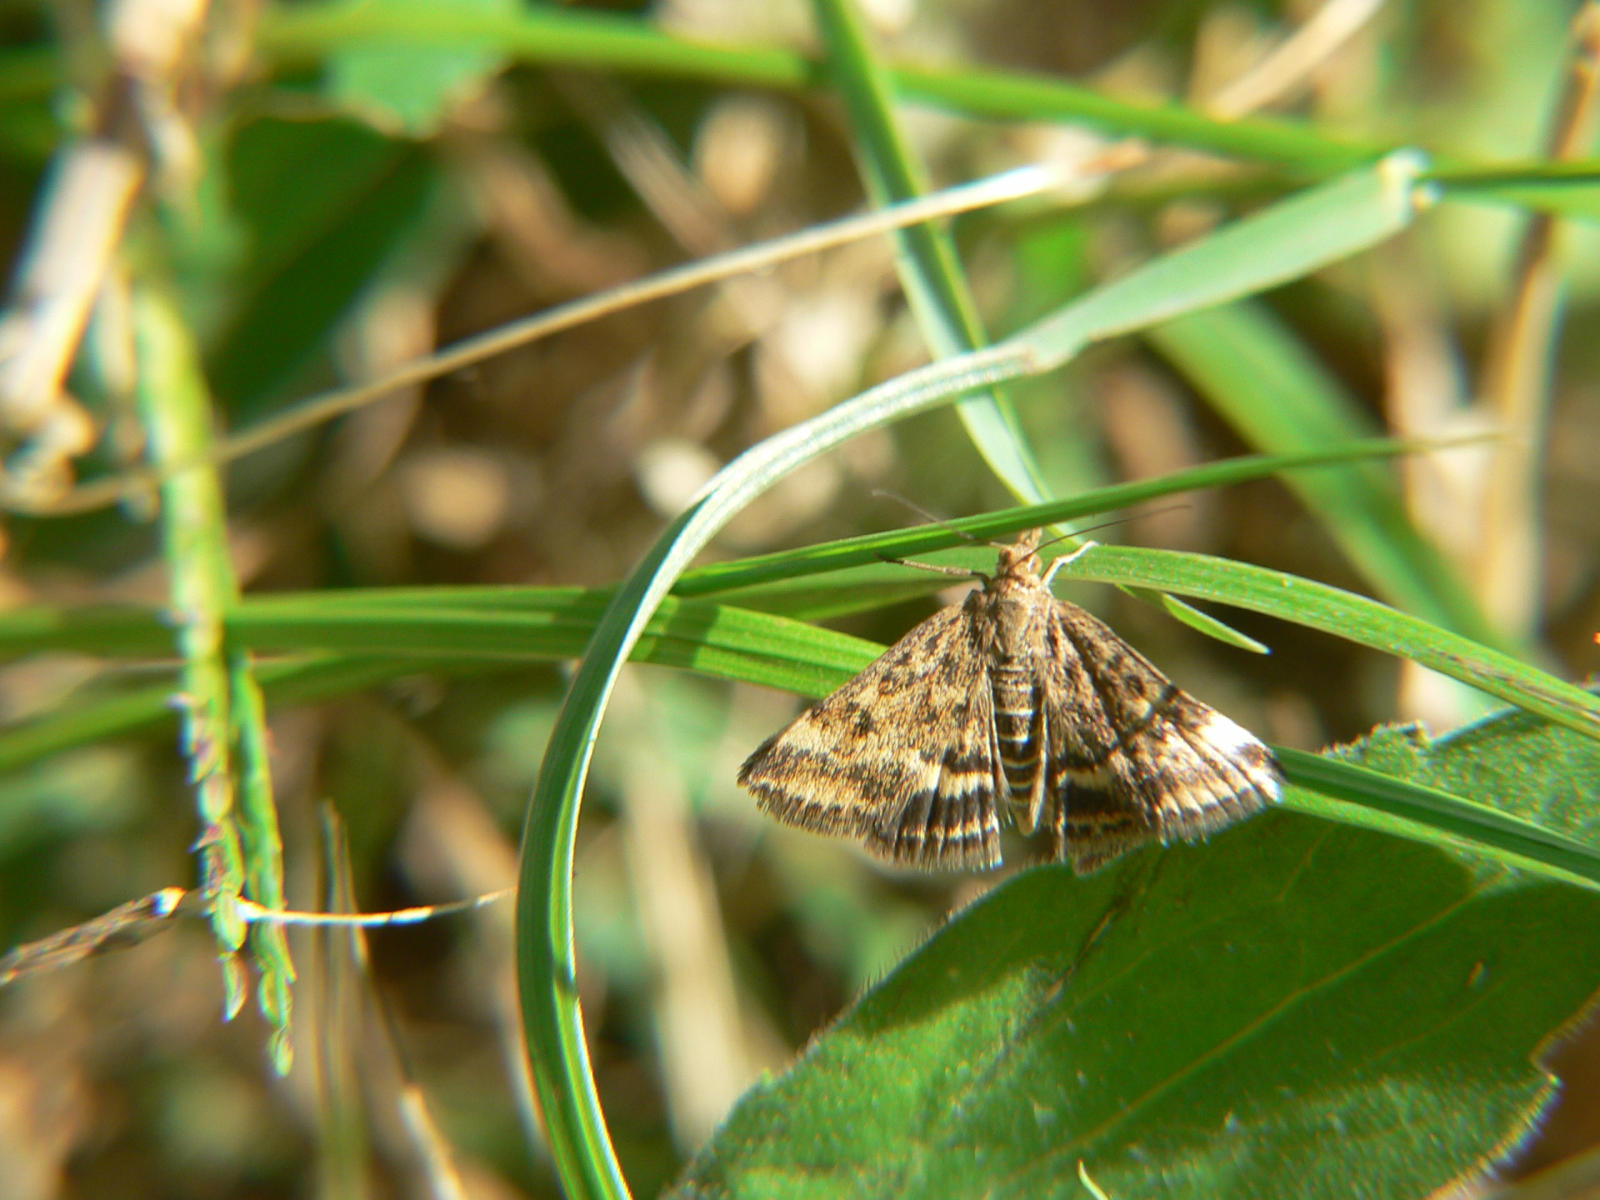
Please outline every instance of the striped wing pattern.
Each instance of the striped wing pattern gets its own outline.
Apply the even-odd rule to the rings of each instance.
[[[762,809],[784,822],[816,832],[857,836],[876,854],[899,864],[938,868],[987,868],[1000,864],[998,789],[1004,785],[994,744],[992,700],[986,663],[972,645],[974,632],[962,609],[951,607],[924,621],[851,681],[815,705],[757,749],[743,765],[738,778],[757,798]]]
[[[770,815],[811,831],[859,837],[871,852],[898,864],[932,868],[985,868],[999,865],[1002,815],[1026,834],[1048,828],[1055,856],[1084,874],[1147,842],[1198,841],[1279,799],[1282,775],[1268,748],[1233,721],[1184,693],[1104,624],[1077,606],[1055,598],[1040,570],[1034,534],[1002,550],[998,571],[966,599],[918,625],[863,672],[762,744],[743,765],[738,778]]]

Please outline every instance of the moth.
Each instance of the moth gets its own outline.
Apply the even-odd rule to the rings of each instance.
[[[1000,864],[1002,818],[1026,835],[1047,830],[1055,856],[1085,875],[1146,842],[1199,841],[1277,801],[1284,785],[1281,770],[1267,746],[1231,720],[1185,693],[1103,623],[1049,590],[1056,571],[1094,543],[1056,561],[1041,575],[1038,530],[1001,549],[996,570],[963,601],[923,621],[862,672],[767,740],[745,761],[737,778],[767,814],[809,831],[858,837],[872,853],[898,864],[927,868],[991,868]]]

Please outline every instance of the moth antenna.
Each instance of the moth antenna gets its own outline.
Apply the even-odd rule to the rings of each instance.
[[[879,554],[880,559],[885,562],[934,573],[969,579],[987,579],[990,577],[982,572],[940,564],[925,563],[910,559],[897,558]]]
[[[942,528],[974,545],[986,544],[1000,550],[1008,549],[1006,544],[992,540],[982,541],[944,519],[940,518],[903,496],[885,489],[874,489],[871,495],[876,498],[894,500],[920,516],[928,523]],[[1041,550],[1069,539],[1144,517],[1191,507],[1188,503],[1177,503],[1154,509],[1140,510],[1106,521],[1062,534],[1041,543],[1036,549]],[[990,579],[986,573],[920,562],[879,553],[880,561],[963,578]],[[1095,544],[1091,539],[1060,564],[1052,564],[1051,576],[1058,567],[1064,567]]]
[[[939,517],[897,493],[884,489],[874,489],[871,495],[875,498],[894,500],[922,518],[928,523],[942,528],[975,545],[986,544],[998,549],[1003,548],[1002,544],[994,541],[983,541],[960,529],[947,520]],[[885,561],[901,562],[905,560],[886,558]]]
[[[1129,522],[1142,517],[1148,517],[1193,507],[1185,501],[1153,509],[1140,509],[1106,521],[1078,529],[1059,535],[1041,543],[1038,549],[1042,550],[1066,540],[1089,533]]]

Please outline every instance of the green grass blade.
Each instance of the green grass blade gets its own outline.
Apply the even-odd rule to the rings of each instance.
[[[1363,596],[1306,579],[1250,565],[1191,554],[1105,546],[1077,561],[1062,574],[1075,578],[1090,578],[1109,583],[1141,583],[1195,598],[1217,601],[1305,625],[1426,666],[1592,737],[1600,737],[1600,700],[1504,653]]]
[[[1376,431],[1334,380],[1313,361],[1300,344],[1259,305],[1240,303],[1188,315],[1150,330],[1146,335],[1207,397],[1212,405],[1251,444],[1271,453],[1294,453],[1372,436]],[[1311,509],[1361,573],[1382,596],[1406,610],[1484,642],[1503,644],[1453,567],[1411,522],[1392,476],[1376,465],[1353,465],[1342,471],[1295,474],[1285,481]]]
[[[1448,448],[1457,443],[1423,443],[1384,439],[1368,439],[1312,451],[1239,457],[1190,468],[1146,480],[1093,489],[1070,498],[918,527],[850,538],[824,544],[704,566],[685,572],[673,590],[677,596],[719,595],[767,583],[788,582],[800,576],[828,572],[1013,536],[1021,530],[1063,524],[1130,509],[1184,492],[1228,486],[1308,469]],[[4,651],[5,623],[0,617],[0,652]]]
[[[817,86],[825,79],[821,64],[791,50],[758,45],[716,44],[676,37],[640,19],[603,12],[557,7],[524,8],[505,12],[429,3],[375,5],[356,0],[264,10],[256,32],[255,49],[267,63],[290,67],[322,64],[354,48],[418,47],[435,52],[454,50],[489,52],[544,66],[564,66],[692,80],[703,84],[795,90]],[[1317,178],[1361,166],[1394,149],[1393,145],[1329,135],[1309,125],[1285,119],[1252,117],[1223,120],[1178,102],[1121,100],[1057,76],[956,65],[907,65],[888,68],[896,91],[909,100],[974,118],[1010,121],[1057,121],[1282,167],[1300,178]],[[1590,183],[1600,172],[1597,162],[1487,164],[1451,159],[1431,173],[1460,197],[1521,205],[1588,221],[1600,216]],[[45,97],[61,87],[58,59],[30,47],[0,54],[0,77],[14,95]]]
[[[1197,488],[1224,486],[1293,470],[1413,451],[1416,445],[1382,439],[1308,454],[1245,457],[1094,491],[1067,500],[695,568],[687,572],[646,628],[633,659],[820,696],[872,658],[872,645],[794,622],[777,628],[741,608],[694,603],[692,596],[717,596],[770,613],[815,619],[930,594],[943,581],[885,562],[965,548],[964,563],[986,569],[990,552],[970,543],[1008,537],[1025,528],[1074,521]],[[227,615],[226,641],[256,652],[309,656],[301,661],[265,662],[256,668],[272,705],[326,699],[416,672],[463,674],[488,672],[512,659],[556,662],[577,656],[587,644],[611,593],[568,588],[369,589],[245,597]],[[149,658],[170,649],[170,624],[164,609],[92,606],[81,609],[33,608],[0,613],[0,656],[49,650]],[[0,771],[111,736],[168,728],[175,722],[168,685],[108,696],[85,695],[56,713],[0,731]]]
[[[914,199],[928,190],[925,172],[899,128],[893,109],[890,76],[877,59],[853,0],[813,0],[819,27],[829,52],[830,78],[846,104],[856,149],[873,198],[879,205]],[[926,224],[903,228],[896,233],[900,280],[921,328],[937,358],[974,350],[988,342],[975,301],[963,274],[953,238],[942,228]],[[1025,503],[1047,498],[1041,471],[1025,441],[1012,399],[1000,388],[961,400],[956,410],[977,449],[1004,485]]]
[[[1000,345],[1024,345],[1044,363],[1059,365],[1090,342],[1137,330],[1278,285],[1367,248],[1406,227],[1434,193],[1418,184],[1424,165],[1419,154],[1400,151],[1368,170],[1354,171],[1331,182],[1299,194],[1143,266],[1012,336]]]
[[[108,696],[78,697],[66,708],[11,725],[0,731],[0,773],[17,770],[67,751],[92,746],[115,737],[178,731],[180,715],[173,705],[174,684],[140,687]],[[255,673],[269,708],[323,700],[352,693],[422,669],[437,673],[484,670],[475,662],[422,664],[388,655],[378,659],[340,656],[299,661],[256,664]]]
[[[261,652],[286,651],[296,659],[259,662],[254,669],[270,707],[327,700],[412,674],[467,676],[524,669],[527,661],[564,662],[583,652],[611,593],[561,589],[479,589],[447,599],[409,593],[335,593],[247,598],[232,612],[227,627],[228,642]],[[633,659],[721,678],[798,691],[826,690],[823,681],[852,673],[877,654],[874,644],[793,621],[786,630],[781,651],[773,655],[771,617],[739,608],[669,598],[654,616],[634,650]],[[166,683],[110,694],[82,694],[59,710],[0,729],[0,772],[17,769],[61,752],[115,737],[174,728],[179,717],[171,702],[175,684]],[[122,652],[144,656],[168,650],[172,634],[162,611],[112,610]],[[72,627],[72,633],[90,644],[105,644],[92,627]],[[54,649],[77,649],[75,644],[57,641]]]
[[[1496,164],[1491,166],[1451,163],[1438,165],[1429,175],[1449,196],[1463,200],[1503,204],[1593,223],[1600,222],[1600,162],[1592,158],[1585,160],[1536,160],[1531,162]]]
[[[247,935],[234,903],[253,878],[265,889],[259,898],[282,896],[281,854],[267,765],[265,724],[246,660],[223,644],[227,614],[238,593],[226,538],[226,509],[215,469],[201,466],[171,475],[161,488],[162,544],[172,577],[172,611],[178,615],[177,642],[182,657],[183,739],[200,813],[200,883],[210,900],[224,974],[226,1010],[231,1017],[243,1003],[248,987],[238,955]],[[136,392],[155,463],[189,461],[204,456],[211,443],[211,405],[195,347],[179,314],[165,296],[147,289],[135,299],[135,316],[140,367]],[[288,1070],[291,966],[282,927],[258,926],[249,935],[261,975],[260,1004],[274,1032],[270,1054],[279,1071]]]
[[[859,433],[998,380],[1059,365],[1089,339],[1127,330],[1282,280],[1288,267],[1304,272],[1329,261],[1322,254],[1349,254],[1402,227],[1415,211],[1414,168],[1408,161],[1391,161],[1273,207],[1206,240],[1222,242],[1233,256],[1209,283],[1196,274],[1201,263],[1216,256],[1195,245],[1146,266],[1035,326],[1006,345],[931,364],[757,444],[723,468],[689,509],[670,526],[607,607],[558,717],[529,807],[519,880],[517,946],[525,1025],[533,1074],[549,1125],[553,1152],[569,1192],[579,1198],[626,1195],[590,1071],[575,983],[571,897],[572,865],[578,808],[599,724],[619,671],[655,611],[692,559],[730,518],[783,475]],[[1286,262],[1257,257],[1269,247],[1290,249]],[[1180,288],[1177,295],[1149,290],[1152,278]]]
[[[283,64],[313,63],[351,46],[366,43],[498,51],[534,63],[656,75],[724,85],[792,89],[815,86],[825,81],[821,65],[790,50],[751,45],[715,44],[674,37],[647,22],[608,13],[558,8],[526,8],[507,14],[420,2],[412,6],[376,6],[350,0],[308,7],[266,9],[256,39],[260,53]],[[1388,147],[1333,138],[1291,121],[1251,118],[1223,121],[1182,104],[1121,101],[1054,76],[979,70],[970,65],[896,67],[892,73],[896,88],[909,97],[971,116],[1010,120],[1069,121],[1108,133],[1133,136],[1284,165],[1309,176],[1348,169],[1381,156]]]
[[[453,609],[411,598],[347,594],[333,611],[308,612],[328,597],[275,597],[242,603],[230,627],[230,638],[254,646],[384,651],[382,659],[264,664],[259,673],[272,703],[327,697],[406,673],[506,669],[508,656],[557,661],[572,657],[589,638],[608,598],[604,593],[517,591],[514,612],[497,589],[494,604]],[[669,597],[635,648],[633,659],[818,696],[843,683],[881,652],[881,646],[784,617]],[[1587,855],[1540,827],[1452,796],[1434,795],[1368,770],[1286,749],[1281,752],[1292,782],[1335,798],[1331,808],[1307,810],[1416,837],[1442,835],[1456,845],[1588,879],[1600,878]],[[1366,624],[1366,644],[1393,650],[1396,619],[1410,627],[1399,631],[1409,643],[1436,647],[1439,667],[1492,690],[1505,675],[1506,661],[1443,630],[1430,629],[1360,597],[1328,589],[1318,605],[1283,604],[1276,613],[1339,636]],[[0,769],[15,767],[64,748],[176,721],[165,686],[73,708],[60,716],[0,732]],[[897,565],[877,562],[877,553],[905,549],[882,536],[821,548],[826,554],[795,554],[797,579],[816,567],[859,561],[878,565],[839,571],[839,588],[853,610],[867,606],[881,590],[861,581],[866,572],[890,579],[889,594],[920,595],[935,584],[920,572],[897,584],[892,577],[912,574]],[[1207,598],[1250,607],[1253,596],[1293,596],[1318,585],[1269,573],[1243,582],[1238,565],[1208,560],[1214,570]],[[1041,522],[1040,510],[1022,509],[963,524],[1001,535]],[[1529,669],[1521,687],[1559,701],[1589,701],[1589,694]],[[1128,550],[1138,558],[1137,579],[1171,578],[1172,555]],[[925,552],[939,549],[924,540],[936,532],[947,547],[955,535],[936,529],[907,532]],[[991,551],[967,547],[962,558],[987,558]],[[159,614],[149,613],[151,631],[160,634]],[[1514,688],[1497,693],[1515,700]]]
[[[1277,746],[1276,753],[1293,788],[1285,797],[1284,807],[1330,820],[1467,852],[1567,883],[1600,890],[1600,846],[1454,793],[1406,780],[1400,771],[1385,771],[1346,760],[1345,749],[1319,755]],[[1418,735],[1413,729],[1383,730],[1363,741],[1368,747],[1390,737],[1416,742]]]

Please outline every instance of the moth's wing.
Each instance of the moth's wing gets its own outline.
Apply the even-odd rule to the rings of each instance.
[[[1041,696],[1046,712],[1053,823],[1060,852],[1083,874],[1150,839],[1198,841],[1278,800],[1284,782],[1274,757],[1261,742],[1228,718],[1187,695],[1109,628],[1076,606],[1057,600],[1047,628]]]
[[[877,855],[905,865],[951,868],[989,868],[1001,862],[997,786],[1002,787],[986,651],[980,651],[970,615],[960,606],[947,608],[916,627],[862,672],[762,744],[742,766],[737,781],[756,795],[763,810],[785,822],[814,832],[857,835]]]

